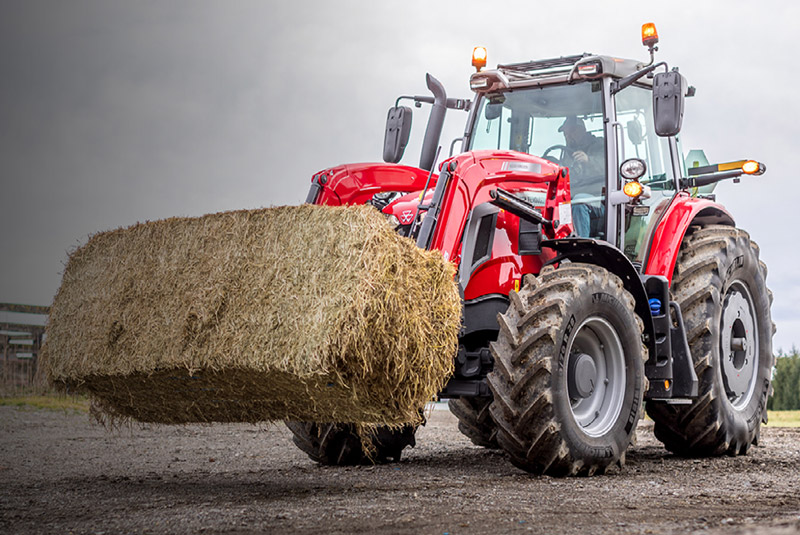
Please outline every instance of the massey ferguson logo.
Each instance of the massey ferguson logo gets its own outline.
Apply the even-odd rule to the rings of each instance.
[[[399,218],[400,222],[405,225],[409,224],[412,222],[414,215],[413,211],[409,209],[410,210],[404,210],[401,214]]]

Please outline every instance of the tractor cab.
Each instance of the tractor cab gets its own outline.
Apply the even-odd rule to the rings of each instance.
[[[540,61],[502,65],[493,70],[478,70],[469,83],[478,96],[467,128],[466,145],[469,150],[490,149],[523,152],[549,160],[569,169],[573,226],[578,237],[601,239],[623,250],[630,260],[642,264],[645,245],[656,221],[678,189],[682,163],[677,137],[673,135],[659,135],[653,97],[654,71],[639,62],[606,56],[585,54]],[[686,81],[675,71],[674,96],[680,101],[685,93]],[[625,195],[625,186],[630,182],[638,182],[634,196]]]

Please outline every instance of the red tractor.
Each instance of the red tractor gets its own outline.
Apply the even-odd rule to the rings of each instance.
[[[650,48],[650,63],[590,54],[504,65],[485,71],[485,50],[477,49],[470,84],[475,100],[448,99],[442,85],[429,74],[426,82],[434,96],[400,97],[388,115],[383,164],[342,165],[314,174],[307,202],[332,205],[371,203],[403,235],[415,240],[419,247],[438,250],[458,267],[457,281],[463,297],[463,322],[454,373],[439,397],[448,399],[461,431],[477,445],[505,450],[516,467],[535,473],[556,475],[593,474],[622,463],[643,408],[655,422],[655,435],[669,450],[681,456],[742,455],[758,441],[761,422],[765,422],[772,364],[770,300],[758,248],[710,192],[717,181],[765,172],[764,165],[751,160],[709,166],[702,155],[687,163],[679,139],[685,97],[695,93],[678,71],[654,60],[655,27],[643,26],[643,43]],[[319,462],[337,464],[364,462],[359,436],[350,424],[289,423],[298,446]],[[432,105],[418,167],[398,165],[409,137],[412,109],[398,105],[401,99]],[[469,111],[461,153],[446,159],[434,173],[445,110]],[[403,448],[414,443],[414,428],[376,430],[371,440],[379,460],[398,459]]]

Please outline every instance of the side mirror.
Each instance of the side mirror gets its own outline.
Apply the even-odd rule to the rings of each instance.
[[[641,144],[644,138],[643,134],[642,125],[637,119],[633,119],[628,121],[626,127],[628,138],[632,144],[637,146]]]
[[[398,163],[401,159],[404,153],[410,134],[412,119],[412,112],[411,108],[403,106],[390,108],[387,117],[384,142],[383,156],[383,160],[388,163]]]
[[[673,136],[679,133],[681,128],[684,105],[684,93],[682,76],[676,71],[659,73],[654,76],[653,89],[653,100],[655,127],[656,134],[662,137]]]

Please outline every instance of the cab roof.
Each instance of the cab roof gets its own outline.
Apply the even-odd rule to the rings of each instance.
[[[617,57],[585,53],[578,55],[524,62],[498,65],[496,69],[484,70],[473,74],[470,79],[470,84],[473,89],[482,92],[517,87],[533,86],[570,81],[590,80],[605,77],[622,78],[638,71],[647,66],[645,62]],[[476,88],[474,81],[482,78],[488,78],[489,82],[485,87]],[[644,77],[636,83],[652,86],[652,80]],[[591,73],[592,65],[597,65],[596,71]]]

